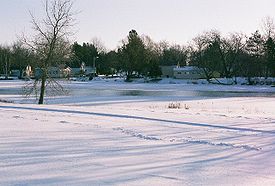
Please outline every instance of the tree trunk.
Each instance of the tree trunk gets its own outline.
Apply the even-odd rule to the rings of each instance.
[[[43,104],[44,102],[45,89],[46,79],[46,72],[43,71],[41,85],[40,91],[40,95],[38,104]]]

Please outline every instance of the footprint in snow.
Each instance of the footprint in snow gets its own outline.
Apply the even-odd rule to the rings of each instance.
[[[23,118],[23,117],[16,115],[17,116],[13,116],[13,118],[18,119]]]
[[[64,121],[59,121],[59,123],[66,124],[70,122]]]

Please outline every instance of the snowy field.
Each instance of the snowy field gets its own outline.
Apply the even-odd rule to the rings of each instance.
[[[18,81],[0,81],[0,100],[10,101],[14,103],[0,102],[0,185],[130,185],[260,185],[275,185],[275,88],[268,86],[230,86],[177,83],[126,83],[118,81],[105,81],[63,83],[65,87],[69,90],[68,95],[46,99],[47,105],[39,106],[34,104],[35,98],[26,99],[18,94],[24,82]],[[169,108],[173,104],[176,108]]]

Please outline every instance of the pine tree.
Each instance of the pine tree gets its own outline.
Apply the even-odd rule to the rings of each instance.
[[[265,64],[266,62],[265,71],[265,75],[266,79],[269,75],[275,76],[275,43],[273,38],[269,37],[268,38],[265,43],[264,47],[265,53]]]

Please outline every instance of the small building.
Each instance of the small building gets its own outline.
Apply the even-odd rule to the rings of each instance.
[[[63,76],[63,74],[60,68],[58,67],[49,67],[47,73],[48,77],[55,78],[62,78]],[[34,75],[36,79],[37,79],[41,78],[42,74],[42,70],[39,68],[35,68]]]
[[[194,66],[185,66],[183,67],[177,67],[173,68],[173,77],[176,79],[201,79],[205,78],[205,76],[202,69],[198,67]]]
[[[92,76],[96,74],[96,68],[90,67],[91,66],[87,66],[84,68],[70,68],[70,75],[71,77],[84,76],[82,75],[87,76]]]
[[[174,76],[174,68],[178,67],[176,65],[174,66],[160,66],[162,74],[162,77],[169,78],[175,77]]]

